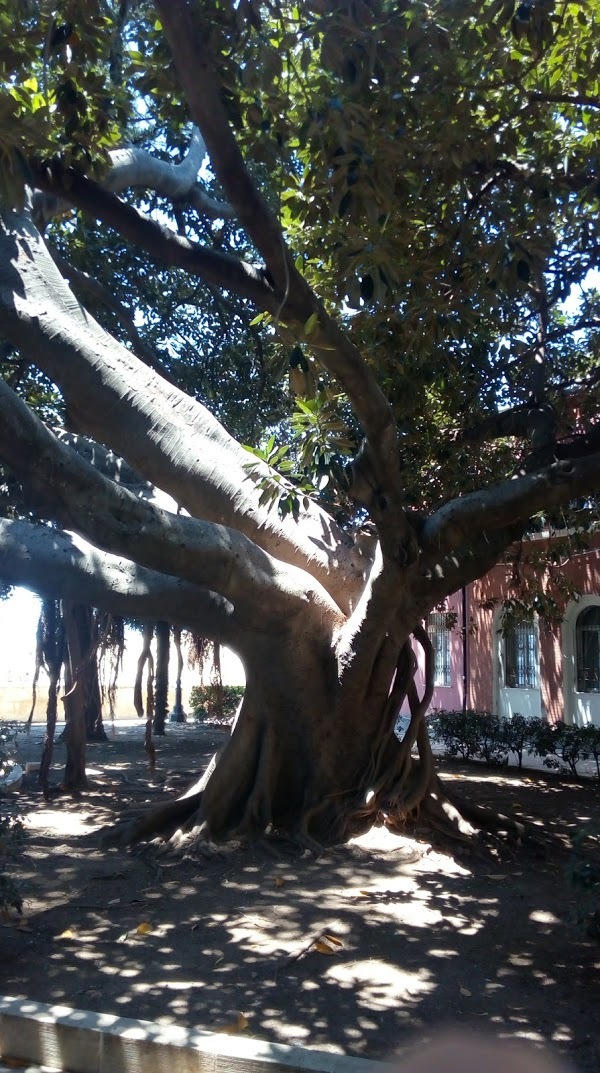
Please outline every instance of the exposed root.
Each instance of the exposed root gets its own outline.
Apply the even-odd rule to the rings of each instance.
[[[180,827],[182,823],[197,811],[202,799],[202,791],[194,795],[176,800],[158,808],[153,807],[139,814],[125,818],[117,824],[100,831],[100,840],[102,847],[117,846],[123,848],[145,839],[157,836],[168,838]]]

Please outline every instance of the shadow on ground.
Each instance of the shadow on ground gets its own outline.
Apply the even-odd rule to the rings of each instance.
[[[151,779],[144,765],[141,727],[88,750],[94,787],[79,803],[67,797],[44,803],[31,776],[20,797],[28,815],[28,834],[17,869],[26,900],[26,923],[9,922],[0,931],[1,990],[5,993],[94,1010],[212,1030],[231,1029],[273,1041],[297,1043],[376,1058],[400,1052],[414,1038],[449,1023],[550,1043],[584,1073],[600,1068],[597,1032],[599,950],[571,922],[576,897],[565,876],[566,855],[557,850],[543,856],[524,847],[504,851],[495,859],[433,848],[429,842],[396,838],[377,828],[362,840],[315,860],[277,845],[248,847],[207,859],[158,857],[154,849],[131,853],[100,850],[94,831],[133,804],[161,799],[185,786],[220,742],[220,732],[203,728],[174,728],[160,748],[158,780]],[[565,844],[570,833],[597,812],[598,796],[592,785],[509,772],[496,774],[472,766],[445,769],[452,788],[508,813],[541,818]],[[194,753],[198,767],[187,771]]]

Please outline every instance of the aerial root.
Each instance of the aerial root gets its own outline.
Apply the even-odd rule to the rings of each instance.
[[[100,832],[100,845],[107,847],[113,846],[124,848],[144,839],[156,837],[167,839],[180,827],[184,821],[197,812],[202,798],[202,791],[192,796],[181,798],[162,806],[135,812],[129,816],[125,817],[115,825],[111,825]]]

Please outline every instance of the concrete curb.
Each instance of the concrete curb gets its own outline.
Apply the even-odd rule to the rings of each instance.
[[[382,1063],[299,1047],[174,1026],[163,1026],[149,1022],[8,997],[0,997],[0,1067],[3,1058],[78,1073],[295,1073],[390,1073],[390,1067]]]

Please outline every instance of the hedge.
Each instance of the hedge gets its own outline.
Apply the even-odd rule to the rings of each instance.
[[[542,758],[547,767],[577,776],[579,762],[594,758],[597,776],[600,780],[600,727],[592,726],[580,727],[568,725],[563,722],[551,723],[538,718],[526,718],[517,713],[511,718],[500,718],[489,712],[470,710],[463,711],[438,711],[428,719],[431,735],[445,747],[446,755],[467,760],[474,758],[483,760],[490,765],[506,764],[511,753],[516,759],[518,768],[522,768],[524,753],[529,752]]]

